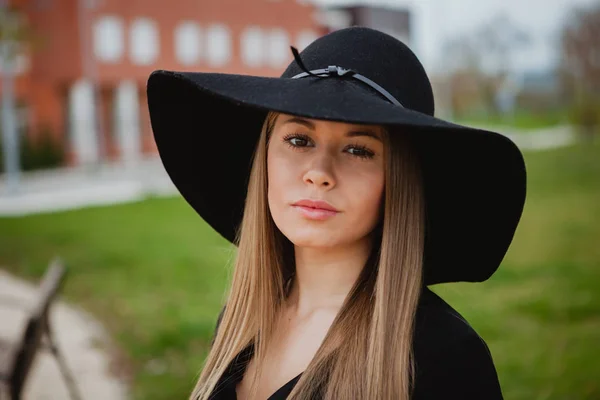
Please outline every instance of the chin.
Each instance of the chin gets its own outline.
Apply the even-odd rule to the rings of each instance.
[[[333,241],[329,238],[323,238],[323,239],[312,237],[310,238],[300,237],[298,238],[294,238],[289,240],[297,247],[306,248],[331,248],[335,247],[341,243]]]
[[[275,215],[282,218],[274,218],[275,225],[292,244],[299,247],[324,248],[330,248],[347,245],[358,240],[369,232],[366,229],[363,236],[361,226],[357,226],[356,221],[340,220],[334,220],[316,221],[300,217],[296,214]]]
[[[304,228],[296,229],[287,232],[283,232],[286,237],[296,246],[301,247],[306,247],[321,248],[334,247],[345,244],[351,240],[339,236],[339,229],[336,233],[329,229],[324,229],[311,227],[309,228]]]

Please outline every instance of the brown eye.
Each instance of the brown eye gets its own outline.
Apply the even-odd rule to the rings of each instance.
[[[374,154],[373,152],[364,146],[357,145],[347,146],[346,151],[350,154],[357,157],[362,158],[368,159],[373,158]]]
[[[292,145],[300,147],[306,146],[307,142],[306,139],[300,138],[292,138],[288,140]]]
[[[291,135],[286,135],[283,139],[284,142],[290,146],[294,148],[299,148],[306,147],[310,145],[310,139],[308,136],[301,134],[289,134]]]

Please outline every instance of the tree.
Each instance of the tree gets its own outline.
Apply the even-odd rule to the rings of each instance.
[[[583,133],[590,137],[600,129],[600,1],[586,8],[575,9],[563,28],[561,40],[562,59],[561,64],[563,82],[566,94],[570,96],[573,104],[571,114],[573,122],[580,126]]]
[[[464,85],[469,81],[477,86],[478,95],[487,112],[498,113],[497,96],[503,81],[509,76],[512,69],[512,58],[515,51],[529,43],[529,35],[512,21],[506,14],[498,14],[491,19],[470,32],[450,39],[444,44],[443,51],[446,68],[451,69],[453,77],[450,81]],[[454,102],[462,103],[457,97],[461,97],[462,87],[456,87],[452,86]],[[472,94],[472,90],[467,91]]]

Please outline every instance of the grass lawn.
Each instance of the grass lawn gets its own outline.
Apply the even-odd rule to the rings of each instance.
[[[570,124],[569,118],[566,110],[557,111],[538,113],[516,111],[514,115],[495,115],[473,114],[458,118],[455,122],[461,124],[478,126],[480,125],[492,127],[509,127],[512,129],[527,131],[551,127],[559,125]]]
[[[187,398],[206,352],[223,298],[229,272],[224,266],[232,255],[231,247],[199,219],[184,200],[178,199],[151,199],[138,203],[19,218],[0,218],[0,266],[26,278],[39,279],[51,256],[61,255],[72,269],[63,292],[66,298],[81,305],[102,320],[114,336],[121,350],[116,372],[131,375],[135,398],[153,400]],[[600,210],[600,144],[526,154],[529,173],[529,192],[525,212],[513,244],[501,268],[488,282],[480,284],[451,284],[432,287],[468,318],[491,347],[506,399],[600,399]]]

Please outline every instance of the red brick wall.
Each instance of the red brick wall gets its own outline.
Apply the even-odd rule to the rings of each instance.
[[[102,88],[102,99],[103,129],[102,138],[106,144],[106,156],[110,159],[118,158],[119,151],[113,139],[110,96],[118,82],[124,79],[135,79],[140,89],[140,100],[142,148],[144,152],[155,152],[156,148],[152,138],[146,104],[145,87],[148,76],[155,69],[211,71],[271,76],[279,75],[284,68],[259,67],[251,68],[244,66],[241,59],[240,36],[246,26],[255,25],[265,28],[284,28],[292,39],[292,44],[298,46],[293,40],[301,30],[309,29],[321,34],[313,19],[314,8],[289,0],[226,0],[210,1],[188,0],[87,0],[98,5],[95,9],[82,13],[78,6],[83,0],[42,0],[38,1],[14,0],[26,11],[29,22],[37,39],[31,55],[31,66],[28,75],[19,79],[19,95],[29,103],[32,111],[32,135],[46,126],[66,142],[66,111],[68,88],[81,77],[84,71],[90,71]],[[183,20],[192,20],[204,28],[212,23],[225,24],[230,32],[232,46],[230,63],[218,68],[211,68],[206,62],[200,61],[194,66],[182,66],[175,57],[174,40],[175,27]],[[124,55],[117,64],[104,63],[94,58],[93,33],[94,20],[103,16],[117,16],[123,21],[125,44]],[[160,53],[155,63],[142,66],[133,64],[129,57],[129,28],[133,20],[138,17],[150,18],[158,24]],[[85,64],[82,49],[86,49],[92,57],[91,64]]]
[[[233,73],[246,73],[260,75],[276,75],[281,73],[279,69],[263,68],[253,69],[245,67],[240,60],[240,34],[247,25],[258,25],[263,28],[284,27],[293,37],[305,28],[319,29],[312,21],[313,8],[299,4],[294,0],[220,0],[216,2],[192,0],[180,0],[167,3],[163,0],[151,0],[137,1],[105,0],[102,7],[93,12],[95,17],[103,15],[117,15],[122,17],[127,28],[136,17],[150,18],[158,23],[160,35],[160,56],[155,64],[147,66],[132,65],[128,57],[124,57],[121,64],[99,64],[99,76],[109,81],[119,80],[124,76],[135,78],[143,82],[154,69],[192,70],[215,71]],[[184,20],[192,20],[204,27],[211,23],[223,23],[230,29],[232,40],[232,62],[224,67],[212,68],[206,63],[200,62],[194,67],[183,66],[175,59],[174,40],[174,31],[177,24]]]

